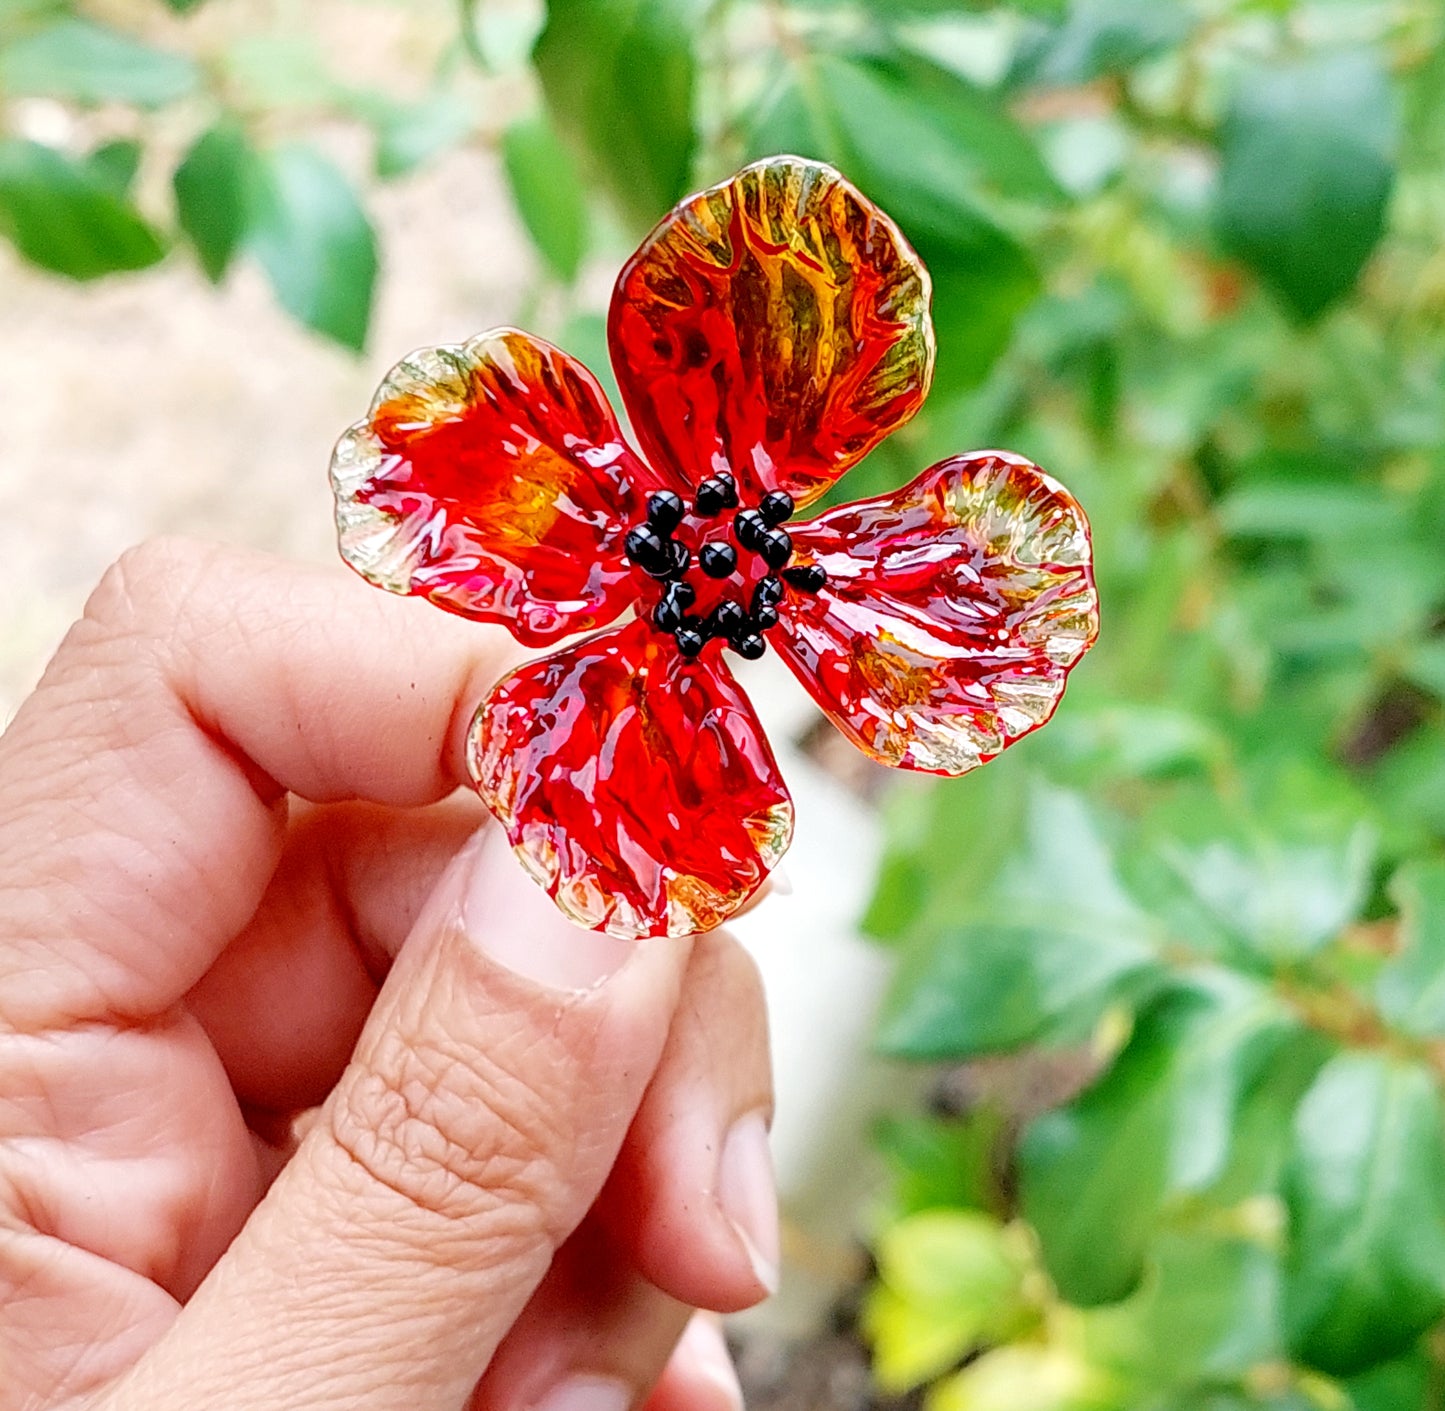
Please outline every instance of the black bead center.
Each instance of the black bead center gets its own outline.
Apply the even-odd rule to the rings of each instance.
[[[689,515],[683,498],[671,491],[657,491],[648,497],[646,521],[630,530],[625,539],[626,553],[633,563],[664,586],[650,617],[655,628],[672,636],[681,655],[696,657],[710,639],[719,639],[744,658],[755,659],[765,654],[764,633],[778,622],[778,606],[789,587],[804,593],[817,593],[827,582],[825,571],[817,564],[791,564],[794,548],[791,536],[781,526],[794,514],[794,499],[784,491],[771,491],[753,508],[741,508],[735,479],[724,471],[704,481],[696,491],[692,512],[697,520],[712,520],[732,509],[731,538],[710,539],[699,546],[696,566],[708,577],[719,581],[732,577],[739,569],[739,550],[761,559],[768,572],[754,583],[746,605],[735,599],[722,599],[705,615],[691,613],[698,591],[684,579],[693,565],[692,551],[674,536]]]

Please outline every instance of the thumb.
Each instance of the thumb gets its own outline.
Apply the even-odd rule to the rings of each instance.
[[[662,1051],[690,947],[688,941],[619,942],[572,926],[523,874],[494,829],[464,848],[440,883],[400,953],[344,1076],[296,1154],[172,1327],[118,1387],[115,1406],[160,1411],[197,1406],[268,1411],[297,1407],[423,1411],[461,1406],[563,1242],[596,1199]]]

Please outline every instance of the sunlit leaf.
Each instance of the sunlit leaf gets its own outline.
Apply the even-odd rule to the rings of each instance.
[[[988,1216],[969,1211],[935,1210],[906,1217],[884,1230],[876,1249],[879,1283],[870,1293],[864,1316],[864,1329],[875,1350],[874,1371],[883,1390],[893,1392],[907,1390],[947,1370],[981,1340],[999,1338],[1029,1319],[1030,1306],[1025,1283],[1032,1260],[1021,1232],[1010,1231]]]

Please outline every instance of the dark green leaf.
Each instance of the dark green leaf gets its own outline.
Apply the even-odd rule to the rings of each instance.
[[[84,162],[91,175],[119,196],[124,197],[129,194],[138,170],[142,154],[141,143],[132,139],[119,139],[104,144],[90,152]]]
[[[1401,1358],[1382,1364],[1348,1380],[1346,1387],[1352,1411],[1420,1411],[1438,1406],[1438,1398],[1430,1399],[1432,1388],[1437,1381],[1431,1359],[1422,1351],[1417,1349]]]
[[[1382,1013],[1397,1029],[1421,1038],[1445,1038],[1445,862],[1421,859],[1406,866],[1394,877],[1390,893],[1401,913],[1399,951],[1377,977],[1376,998]]]
[[[1090,1305],[1128,1295],[1140,1276],[1166,1197],[1206,1191],[1223,1177],[1233,1154],[1236,1123],[1243,1106],[1285,1044],[1300,1032],[1296,1020],[1267,990],[1224,972],[1207,972],[1165,993],[1141,1015],[1131,1039],[1108,1074],[1070,1105],[1039,1117],[1028,1129],[1019,1151],[1023,1209],[1040,1234],[1048,1266],[1066,1298]]]
[[[293,145],[262,154],[251,165],[248,243],[268,275],[282,305],[304,324],[358,351],[365,343],[378,264],[377,242],[372,227],[349,182],[327,158],[309,146]]]
[[[1397,118],[1395,100],[1378,56],[1364,48],[1257,68],[1242,78],[1221,132],[1222,165],[1217,208],[1220,233],[1226,247],[1250,265],[1299,317],[1312,319],[1352,286],[1381,234],[1393,181]]]
[[[1286,1185],[1292,1236],[1287,1270],[1286,1309],[1292,1347],[1300,1358],[1336,1375],[1357,1372],[1400,1354],[1445,1312],[1445,1113],[1434,1077],[1422,1067],[1377,1053],[1340,1054],[1323,1068],[1296,1115],[1293,1156]]]
[[[692,110],[696,71],[692,50],[695,10],[692,0],[548,0],[547,21],[533,55],[549,110],[562,134],[579,146],[626,213],[640,226],[651,226],[688,190],[695,140]]]
[[[166,250],[158,234],[114,187],[113,174],[96,172],[88,161],[77,161],[52,149],[25,140],[0,141],[0,228],[31,263],[79,281],[149,266],[160,260]]]
[[[503,156],[512,194],[521,218],[536,247],[556,274],[568,284],[575,280],[587,245],[587,213],[578,173],[568,149],[560,142],[547,120],[541,115],[513,123],[504,134]]]
[[[165,0],[165,2],[172,11],[181,14],[185,14],[198,9],[206,0]]]
[[[244,133],[235,125],[225,121],[208,130],[195,142],[175,172],[173,182],[180,225],[193,244],[207,277],[214,283],[221,281],[246,233],[248,188],[253,154]]]
[[[190,93],[199,75],[187,57],[150,46],[119,32],[78,18],[63,18],[0,49],[0,89],[13,96],[30,95],[54,97],[91,105],[115,100],[144,107],[157,107]]]

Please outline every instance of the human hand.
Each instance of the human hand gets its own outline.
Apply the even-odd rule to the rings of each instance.
[[[763,1298],[776,1275],[777,1230],[765,1125],[771,1102],[765,1021],[755,969],[725,935],[625,944],[573,928],[522,872],[474,797],[458,795],[468,715],[506,664],[506,637],[375,592],[349,576],[203,546],[167,542],[134,552],[110,572],[0,743],[0,1407],[121,1411],[308,1408],[620,1411],[647,1398],[648,1411],[721,1411],[740,1404],[718,1328],[692,1309],[734,1310]]]

